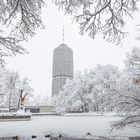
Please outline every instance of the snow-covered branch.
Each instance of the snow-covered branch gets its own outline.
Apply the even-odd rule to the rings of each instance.
[[[35,34],[35,29],[38,28],[44,28],[44,25],[42,24],[41,15],[41,11],[42,7],[44,4],[43,0],[5,0],[1,0],[0,5],[0,28],[1,26],[0,35],[0,55],[2,56],[15,54],[19,53],[22,54],[27,53],[26,49],[22,48],[24,47],[20,45],[20,42],[24,40],[27,40],[28,36],[34,36]]]
[[[122,28],[124,27],[125,23],[125,17],[127,16],[132,17],[132,13],[136,11],[137,11],[137,5],[138,1],[136,0],[83,0],[85,1],[77,0],[55,0],[55,4],[61,9],[63,9],[66,14],[70,14],[74,16],[74,18],[79,25],[81,34],[88,32],[89,36],[92,38],[93,38],[99,33],[101,33],[106,40],[110,42],[112,42],[118,45],[127,34],[127,32],[124,32]]]

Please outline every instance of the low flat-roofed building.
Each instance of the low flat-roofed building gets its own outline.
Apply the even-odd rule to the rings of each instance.
[[[49,105],[35,105],[31,106],[25,106],[25,112],[38,113],[45,113],[56,112],[55,106]]]

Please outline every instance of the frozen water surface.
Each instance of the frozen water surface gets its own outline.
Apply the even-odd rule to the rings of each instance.
[[[42,136],[47,134],[56,135],[56,136],[60,134],[77,137],[84,137],[87,133],[88,132],[92,134],[92,135],[101,136],[116,136],[114,135],[121,136],[140,136],[138,129],[131,127],[127,127],[121,130],[116,130],[111,133],[110,132],[110,126],[111,122],[116,121],[120,119],[120,117],[110,116],[75,116],[69,115],[67,116],[32,116],[32,120],[30,121],[18,121],[4,122],[0,122],[0,137],[7,136],[11,136],[15,135],[22,136],[30,136],[34,135],[38,136]]]

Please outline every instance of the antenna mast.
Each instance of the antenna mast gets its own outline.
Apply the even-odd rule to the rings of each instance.
[[[64,44],[64,24],[62,27],[62,41]]]

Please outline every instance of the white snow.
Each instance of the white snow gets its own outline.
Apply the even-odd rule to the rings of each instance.
[[[0,113],[0,116],[31,116],[31,113],[29,112],[25,113],[25,111],[21,110],[17,111],[16,113],[14,112],[8,112]]]
[[[51,116],[47,115],[49,116],[32,116],[32,120],[30,121],[22,121],[4,122],[0,122],[0,136],[12,136],[10,135],[27,136],[36,135],[40,136],[51,133],[56,134],[62,133],[70,136],[83,137],[85,136],[87,132],[89,132],[94,135],[101,136],[116,136],[114,135],[123,136],[140,136],[138,129],[130,127],[125,128],[122,130],[112,131],[114,132],[110,133],[110,126],[111,122],[115,121],[121,118],[118,117],[112,116],[106,117],[108,116],[91,116],[93,115],[87,116],[69,116],[71,115],[65,116]]]
[[[68,113],[64,115],[67,116],[105,116],[103,117],[108,116],[114,116],[125,115],[121,113],[122,114],[120,114],[116,112],[89,112],[87,113]]]
[[[31,113],[30,112],[26,112],[26,114],[24,110],[19,110],[15,113],[14,114],[21,116],[28,116],[29,115],[30,117]]]

